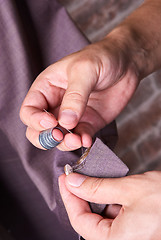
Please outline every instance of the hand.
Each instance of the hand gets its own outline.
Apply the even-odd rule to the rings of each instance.
[[[137,75],[137,71],[134,66],[127,47],[125,48],[121,38],[116,30],[114,34],[109,34],[107,38],[97,43],[88,46],[81,51],[70,55],[50,66],[41,73],[34,82],[29,91],[21,107],[20,116],[22,120],[27,126],[26,136],[36,147],[41,148],[38,138],[40,131],[50,128],[55,127],[58,123],[65,128],[69,129],[73,129],[74,134],[66,134],[64,139],[58,148],[62,150],[73,150],[82,146],[86,147],[90,147],[92,140],[92,136],[99,130],[116,118],[116,117],[126,105],[133,94],[139,82]],[[50,115],[43,111],[43,109],[49,110]]]
[[[73,173],[67,176],[63,175],[59,178],[59,183],[61,195],[65,205],[71,224],[76,231],[87,240],[119,240],[160,240],[161,236],[161,230],[160,226],[161,218],[161,172],[148,172],[144,174],[125,177],[122,178],[110,179],[90,178],[79,174]],[[122,206],[120,210],[112,219],[110,218],[92,213],[87,201],[92,202],[106,204],[118,204]]]

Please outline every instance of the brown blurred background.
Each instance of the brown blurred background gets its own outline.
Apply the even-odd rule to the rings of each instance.
[[[119,135],[119,140],[115,151],[120,158],[128,165],[131,173],[138,173],[150,170],[161,170],[161,70],[145,78],[141,83],[131,102],[130,102],[126,108],[117,119],[117,123]],[[112,29],[141,4],[143,0],[90,0],[59,0],[66,8],[70,15],[77,25],[92,43],[102,38]]]

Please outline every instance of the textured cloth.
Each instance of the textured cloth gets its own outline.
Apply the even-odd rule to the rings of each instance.
[[[129,169],[127,167],[102,141],[98,138],[97,137],[94,143],[91,148],[89,153],[85,159],[77,168],[78,168],[75,172],[92,177],[96,177],[107,178],[107,177],[112,178],[121,177],[125,176],[128,172]],[[94,213],[96,213],[101,214],[101,213],[104,209],[106,205],[90,203],[91,208]]]
[[[126,165],[119,159],[109,147],[104,144],[103,143],[99,138],[96,138],[96,139],[91,148],[89,153],[85,159],[80,167],[78,166],[79,169],[75,172],[82,174],[93,177],[107,178],[107,177],[111,178],[118,177],[122,177],[126,175],[128,171],[128,169]]]
[[[45,67],[66,55],[80,49],[89,43],[78,30],[69,17],[64,9],[54,0],[0,0],[0,51],[1,55],[0,62],[0,162],[0,209],[1,221],[17,240],[52,240],[77,239],[77,235],[70,226],[59,192],[57,179],[59,175],[63,173],[63,168],[66,163],[72,164],[78,159],[80,155],[79,151],[71,152],[61,152],[56,149],[48,151],[44,151],[37,149],[29,143],[25,137],[25,126],[20,122],[19,115],[19,110],[23,100],[33,80]],[[103,142],[113,147],[116,140],[116,132],[115,123],[112,123],[104,129],[99,132],[97,136],[102,138]]]

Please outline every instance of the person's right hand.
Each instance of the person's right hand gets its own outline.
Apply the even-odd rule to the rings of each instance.
[[[39,142],[38,138],[40,131],[56,126],[58,123],[63,127],[69,129],[73,129],[74,134],[66,134],[63,141],[58,147],[61,150],[70,151],[78,148],[82,146],[89,147],[92,142],[92,136],[99,130],[116,118],[131,98],[139,82],[136,69],[130,54],[130,46],[122,40],[122,35],[119,30],[115,30],[102,41],[90,45],[80,51],[70,55],[53,64],[43,71],[36,79],[30,89],[21,107],[20,116],[22,120],[27,126],[26,136],[37,148],[42,148]],[[47,109],[51,114],[51,116],[42,110]],[[59,134],[55,138],[59,139]]]
[[[74,173],[69,174],[68,176],[62,175],[59,178],[59,184],[60,192],[72,226],[78,234],[79,234],[86,240],[161,240],[161,230],[160,226],[161,218],[161,172],[157,171],[152,172],[148,172],[141,174],[119,178],[96,178]],[[111,204],[106,209],[103,215],[92,213],[89,204],[89,202],[101,204]]]

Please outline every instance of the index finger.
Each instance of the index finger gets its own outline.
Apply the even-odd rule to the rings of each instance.
[[[37,131],[42,131],[42,130],[54,127],[58,124],[56,118],[53,114],[49,114],[43,111],[45,110],[42,109],[47,109],[49,108],[55,110],[59,104],[59,100],[60,98],[58,88],[57,90],[55,86],[51,86],[51,84],[48,80],[47,78],[39,76],[35,81],[31,87],[28,93],[25,98],[20,110],[20,117],[23,123],[31,128],[35,129]]]
[[[29,127],[34,129],[37,131],[41,131],[50,128],[55,127],[58,123],[54,115],[50,113],[49,115],[46,111],[43,110],[47,109],[47,104],[45,104],[45,99],[43,104],[42,98],[44,97],[39,94],[40,93],[35,93],[29,92],[25,99],[25,100],[21,107],[20,112],[20,117],[23,123]],[[34,98],[38,100],[41,107],[39,106],[35,106],[36,104],[34,106],[34,101],[30,105],[30,99],[34,99]]]

